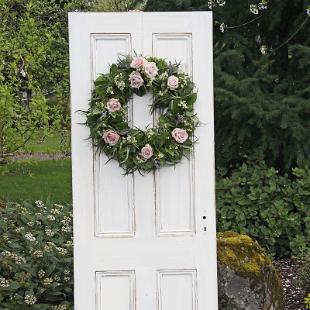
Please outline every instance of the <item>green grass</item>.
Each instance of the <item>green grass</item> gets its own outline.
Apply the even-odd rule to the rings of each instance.
[[[38,200],[45,200],[49,199],[54,202],[69,203],[72,201],[71,188],[71,160],[67,159],[68,160],[56,160],[36,161],[32,160],[18,161],[1,166],[0,167],[0,200],[9,201],[20,201],[28,199],[33,201]]]

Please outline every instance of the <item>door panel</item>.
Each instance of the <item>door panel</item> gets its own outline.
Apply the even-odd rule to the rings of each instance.
[[[135,275],[134,271],[111,271],[109,272],[96,272],[96,294],[97,304],[96,306],[98,310],[104,310],[109,309],[112,304],[114,310],[135,310]]]
[[[158,300],[159,310],[169,310],[173,309],[184,310],[197,310],[197,303],[196,280],[197,282],[196,274],[196,270],[162,270],[158,272]]]

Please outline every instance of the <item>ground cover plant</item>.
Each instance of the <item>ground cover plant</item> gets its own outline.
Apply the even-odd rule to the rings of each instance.
[[[286,256],[303,251],[310,242],[310,170],[306,169],[296,168],[291,171],[292,175],[282,175],[275,169],[262,162],[258,164],[252,163],[242,165],[239,169],[235,169],[231,174],[225,176],[225,172],[219,171],[217,182],[217,188],[216,192],[217,200],[217,229],[220,231],[231,230],[249,235],[255,239],[272,254],[278,257]]]
[[[0,299],[1,309],[37,309],[42,310],[46,309],[65,310],[72,309],[73,289],[73,263],[72,218],[71,205],[63,205],[48,203],[44,204],[41,200],[34,203],[24,202],[20,204],[14,203],[8,203],[5,208],[0,209]]]

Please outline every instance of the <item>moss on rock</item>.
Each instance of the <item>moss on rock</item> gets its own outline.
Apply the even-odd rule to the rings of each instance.
[[[247,235],[243,235],[229,231],[223,232],[217,234],[218,267],[219,275],[219,309],[223,309],[267,310],[279,310],[283,309],[283,290],[281,282],[277,273],[272,264],[271,260],[261,246]]]
[[[222,264],[229,267],[237,273],[254,277],[259,275],[262,268],[267,266],[271,264],[271,261],[268,257],[265,252],[258,243],[246,235],[242,235],[234,232],[229,231],[227,232],[222,232],[217,234],[218,257],[218,261]]]

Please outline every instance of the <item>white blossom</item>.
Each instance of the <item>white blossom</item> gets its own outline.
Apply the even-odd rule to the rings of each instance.
[[[70,247],[72,247],[73,246],[73,242],[71,241],[67,241],[65,245],[65,246]]]
[[[38,271],[38,274],[39,278],[43,278],[45,275],[45,271],[41,269],[41,270]]]
[[[69,275],[70,274],[70,270],[66,269],[65,269],[63,273],[65,274],[63,275]]]
[[[43,281],[44,286],[47,286],[53,283],[54,280],[51,278],[45,278]]]
[[[221,23],[220,26],[220,31],[223,33],[225,31],[226,25],[223,23]]]
[[[46,235],[51,237],[54,236],[55,232],[51,229],[50,228],[46,228],[45,231]]]
[[[217,0],[217,4],[220,6],[224,6],[226,3],[226,1],[224,0]]]
[[[64,225],[66,226],[63,226],[61,230],[64,232],[67,232],[68,233],[72,231],[72,227],[68,225]]]
[[[10,285],[9,281],[4,278],[0,277],[0,287],[6,288],[10,286]]]
[[[261,10],[266,10],[267,9],[267,5],[264,3],[262,2],[258,4],[258,9]]]
[[[52,215],[48,215],[47,218],[48,220],[55,221],[55,217]]]
[[[57,209],[51,209],[50,213],[51,211],[51,214],[57,215],[55,214],[60,214],[61,212]]]
[[[30,227],[33,227],[34,226],[34,222],[32,221],[31,221],[26,224]]]
[[[64,248],[58,247],[56,247],[56,249],[59,253],[60,254],[64,256],[68,253],[68,250]]]
[[[22,227],[18,227],[14,230],[18,233],[24,230],[25,228],[21,226]]]
[[[37,250],[36,251],[35,250],[33,254],[35,257],[39,257],[37,258],[43,257],[43,252],[41,250]]]
[[[32,305],[36,303],[37,301],[36,297],[33,295],[27,294],[24,299],[25,303],[28,305]]]
[[[260,51],[262,55],[265,55],[267,53],[268,49],[266,45],[262,45],[260,48]]]
[[[182,101],[184,100],[180,101],[180,104],[179,102],[178,106],[183,108],[186,109],[187,107],[186,101]]]
[[[36,241],[36,239],[33,235],[32,233],[26,233],[24,237],[26,237],[24,238],[32,242]]]
[[[56,305],[58,306],[53,306],[53,308],[51,309],[56,310],[67,310],[68,309],[66,305]]]
[[[251,13],[255,14],[256,16],[259,12],[259,10],[257,6],[258,5],[252,4],[251,3],[250,8]]]
[[[107,93],[110,94],[114,95],[112,94],[114,94],[113,87],[109,86],[107,89]]]
[[[44,203],[40,200],[36,200],[38,201],[35,201],[35,205],[39,208],[40,208],[44,207]]]

